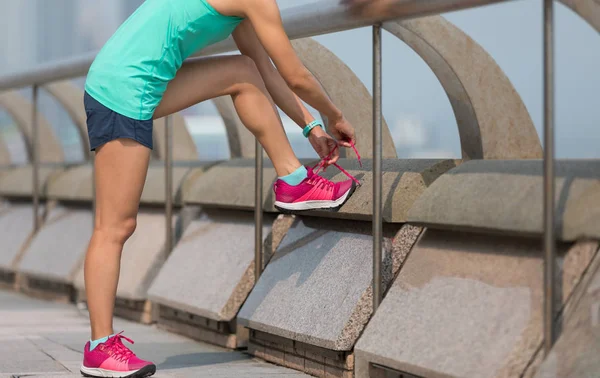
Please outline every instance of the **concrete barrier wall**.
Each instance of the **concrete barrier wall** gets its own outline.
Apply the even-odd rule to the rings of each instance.
[[[465,163],[447,173],[434,182],[415,203],[408,215],[409,222],[437,228],[470,229],[488,230],[512,234],[541,236],[543,231],[542,224],[543,208],[541,199],[543,195],[543,162],[538,161],[473,161]],[[569,241],[589,238],[600,239],[600,160],[575,161],[569,160],[556,162],[556,192],[555,207],[558,237],[562,240]]]
[[[29,165],[12,168],[0,177],[0,196],[11,197],[18,197],[30,199],[33,195],[33,167]],[[53,166],[40,166],[39,173],[38,192],[41,198],[45,198],[47,194],[47,188],[60,174],[65,168]]]
[[[183,202],[190,204],[196,204],[205,206],[231,208],[241,210],[254,211],[254,159],[236,159],[210,167],[204,174],[194,179],[190,178],[184,185],[183,194]],[[385,159],[383,165],[384,221],[391,223],[406,222],[408,209],[426,188],[445,172],[456,166],[459,162],[451,160],[411,160]],[[353,159],[341,159],[339,165],[361,181],[361,185],[347,203],[338,212],[310,212],[311,216],[360,220],[370,220],[372,215],[371,197],[372,193],[372,164],[370,159],[363,159],[363,168]],[[275,171],[270,162],[265,160],[263,176],[263,187],[264,211],[275,212],[273,186],[277,178]],[[332,166],[323,176],[335,181],[348,179],[345,175]],[[315,161],[302,161],[308,165],[314,165]]]

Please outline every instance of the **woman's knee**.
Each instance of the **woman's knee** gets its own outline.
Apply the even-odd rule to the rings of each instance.
[[[234,69],[236,74],[239,77],[238,82],[237,89],[241,90],[249,86],[263,88],[264,86],[264,82],[261,75],[259,70],[254,60],[246,55],[240,55],[233,57],[234,61]]]
[[[129,239],[136,229],[137,223],[135,217],[129,217],[118,221],[109,223],[98,221],[96,222],[95,233],[102,238],[109,242],[119,244],[124,244]]]

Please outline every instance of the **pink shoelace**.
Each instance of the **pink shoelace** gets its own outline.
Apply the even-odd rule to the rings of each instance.
[[[330,160],[333,153],[339,148],[336,144],[336,147],[330,151],[329,155],[321,160],[320,162],[313,167],[314,173],[317,174],[324,169],[326,165],[326,161]],[[362,184],[358,180],[343,168],[336,163],[331,165],[333,165],[348,177],[353,180],[356,184],[360,186]],[[362,167],[362,163],[360,155],[357,150],[354,143],[351,141],[350,143],[351,147],[354,151],[357,156],[360,167]],[[320,176],[318,177],[327,182],[333,184]],[[319,184],[322,180],[318,180]]]
[[[134,341],[129,338],[122,335],[123,331],[112,337],[107,340],[105,344],[106,344],[107,348],[113,352],[112,356],[116,359],[120,361],[127,361],[131,357],[136,356],[133,352],[122,343],[122,339],[124,339],[130,343],[134,345]]]

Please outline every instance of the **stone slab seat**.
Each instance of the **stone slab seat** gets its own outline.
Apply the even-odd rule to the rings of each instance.
[[[425,190],[409,211],[408,219],[410,223],[436,228],[444,228],[498,232],[539,237],[543,231],[543,164],[541,160],[475,160],[464,163],[443,175]],[[557,236],[560,240],[569,241],[589,238],[600,239],[600,160],[557,160],[556,165],[556,187],[555,210],[558,224]]]
[[[155,162],[150,165],[148,171],[144,188],[141,198],[141,203],[145,205],[164,205],[165,201],[165,171],[163,162]],[[182,206],[182,193],[184,186],[184,182],[186,182],[193,171],[194,177],[201,176],[210,166],[199,162],[195,162],[188,166],[183,166],[175,164],[172,168],[173,178],[173,197],[174,205]]]
[[[248,210],[254,210],[254,159],[234,159],[211,168],[194,182],[190,183],[184,194],[184,203]],[[416,198],[440,175],[456,166],[457,162],[453,160],[434,160],[420,159],[410,160],[387,159],[383,160],[384,216],[385,222],[402,222],[406,220],[406,213]],[[372,159],[363,159],[363,168],[359,167],[357,159],[341,159],[338,164],[362,181],[362,185],[345,205],[337,212],[314,211],[306,214],[315,216],[363,220],[370,220],[372,215]],[[272,186],[277,177],[271,162],[264,160],[263,187],[264,210],[268,212],[278,212],[274,207],[275,200]],[[330,167],[323,175],[334,181],[346,180],[346,176],[334,167]],[[310,160],[302,160],[303,165],[313,166],[318,161]]]
[[[15,167],[0,176],[0,196],[8,197],[31,198],[33,194],[33,166],[29,165]],[[61,166],[52,164],[42,164],[39,170],[39,182],[38,193],[40,193],[40,198],[45,198],[46,194],[46,187],[65,169]]]
[[[431,377],[531,377],[537,360],[543,352],[543,293],[544,255],[540,239],[496,234],[481,234],[451,230],[439,230],[428,228],[422,235],[355,347],[355,377],[362,378],[377,376],[370,364],[376,364],[399,372],[417,376]],[[555,297],[557,309],[561,310],[573,300],[573,293],[598,249],[598,240],[573,243],[559,243],[557,250],[556,276],[558,290]]]
[[[255,160],[247,158],[236,158],[213,166],[195,180],[189,179],[183,194],[183,199],[186,204],[195,204],[204,206],[244,210],[254,210],[254,196]],[[275,170],[271,162],[265,158],[263,165],[263,199],[267,198],[272,191],[272,186],[277,177]]]
[[[254,330],[335,351],[350,351],[368,319],[372,309],[371,291],[372,271],[372,241],[370,223],[320,219],[309,217],[297,217],[242,308],[238,316],[238,323]],[[383,249],[384,281],[389,282],[420,233],[420,228],[395,225],[386,230]]]
[[[91,164],[87,164],[68,169],[64,172],[57,176],[53,183],[48,188],[48,198],[64,201],[87,201],[91,203],[93,194],[93,183],[92,178],[93,172],[93,168]],[[148,169],[144,188],[141,199],[142,204],[153,204],[157,205],[164,204],[165,198],[165,187],[164,164],[153,162]],[[173,174],[173,197],[175,206],[180,204],[181,195],[177,189],[181,187],[182,183],[192,168],[185,166],[174,166],[172,170]]]
[[[408,211],[414,202],[430,184],[434,182],[438,177],[456,166],[460,162],[453,160],[445,159],[384,159],[382,163],[383,213],[384,222],[393,223],[401,223],[406,221]],[[331,218],[371,221],[372,217],[372,198],[373,188],[372,159],[362,159],[362,168],[356,159],[340,159],[338,164],[361,182],[352,197],[337,212],[319,211],[306,212],[307,215]],[[335,182],[342,181],[348,179],[346,175],[335,167],[331,166],[321,175]],[[272,190],[266,198],[265,211],[276,211],[274,204],[275,199]]]
[[[53,199],[63,201],[85,201],[91,203],[93,199],[93,179],[93,168],[91,164],[85,164],[67,169],[59,174],[55,179],[52,184],[48,186],[47,194],[49,199]]]

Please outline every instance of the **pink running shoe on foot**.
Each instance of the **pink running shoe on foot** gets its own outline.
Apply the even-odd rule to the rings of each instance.
[[[153,363],[139,359],[132,351],[123,344],[122,338],[133,344],[133,340],[121,335],[122,332],[110,338],[105,342],[100,344],[90,352],[90,341],[85,344],[83,363],[81,367],[81,374],[85,377],[119,377],[142,378],[152,376],[156,371],[156,367]]]
[[[318,175],[319,171],[325,167],[325,161],[330,159],[331,154],[311,169],[307,166],[308,176],[299,185],[293,186],[288,184],[282,180],[277,180],[274,186],[274,190],[276,198],[275,207],[279,210],[286,213],[298,211],[321,209],[335,210],[340,208],[351,196],[360,182],[338,165],[333,164],[351,179],[335,183],[325,178]],[[360,157],[357,152],[358,159],[360,164]]]

